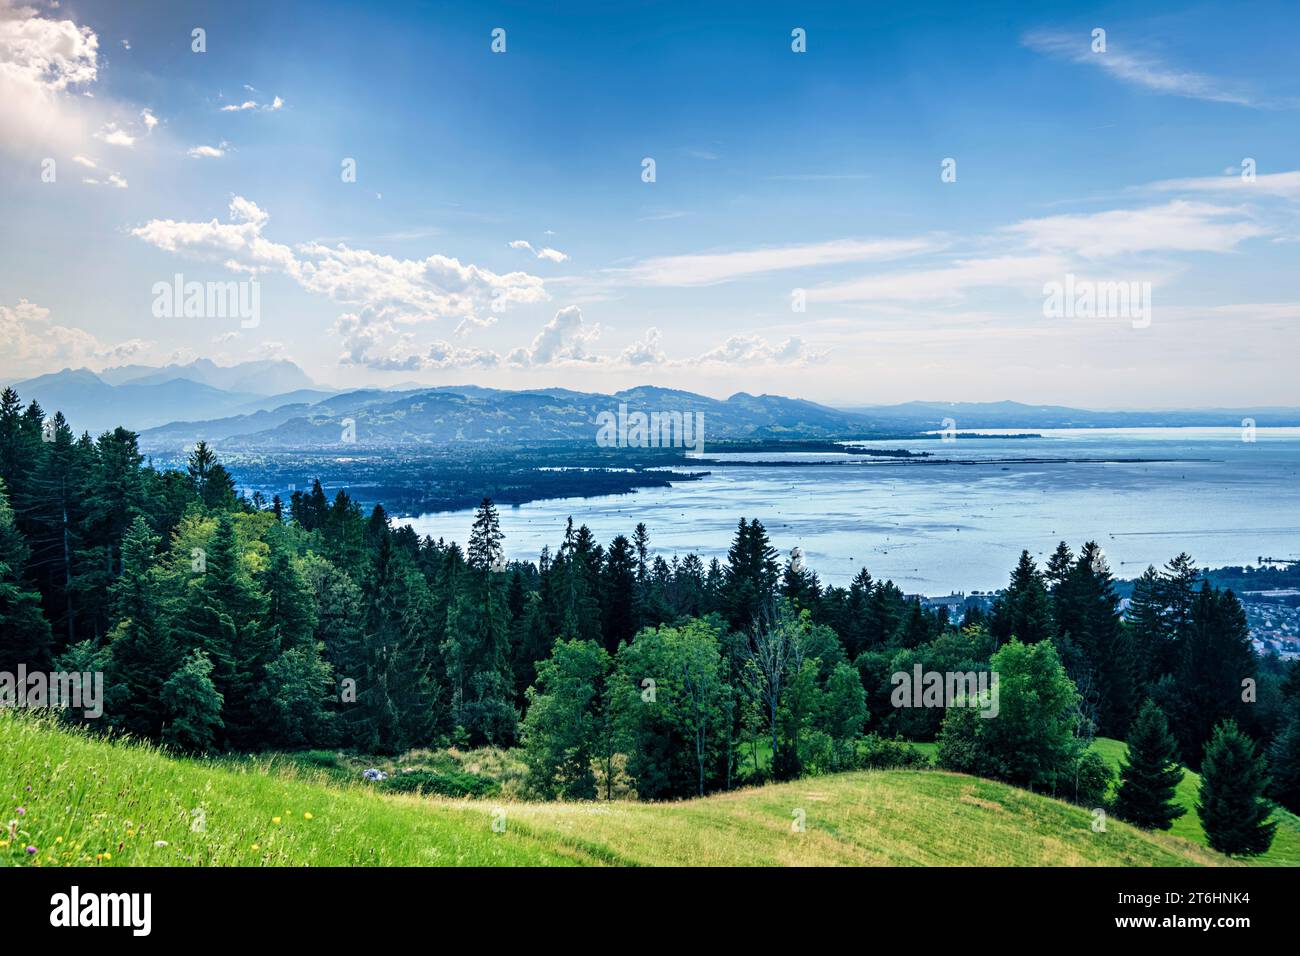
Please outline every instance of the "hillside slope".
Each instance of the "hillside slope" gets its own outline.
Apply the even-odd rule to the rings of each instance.
[[[112,744],[4,711],[0,713],[0,823],[15,820],[14,839],[0,831],[0,865],[823,865],[1223,865],[1231,861],[1175,836],[1145,834],[1112,820],[1105,834],[1091,831],[1091,814],[1080,808],[990,781],[940,772],[871,772],[816,778],[671,804],[503,804],[381,795],[360,784],[346,787],[265,767],[172,759],[149,747]],[[795,833],[791,824],[802,809],[807,831]],[[504,810],[505,832],[492,829]]]

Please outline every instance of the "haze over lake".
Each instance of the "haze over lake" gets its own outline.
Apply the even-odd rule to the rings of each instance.
[[[1062,538],[1076,548],[1088,538],[1101,542],[1116,576],[1131,577],[1185,549],[1204,567],[1252,563],[1260,556],[1295,559],[1300,550],[1300,428],[1259,429],[1253,442],[1243,442],[1241,428],[1215,429],[1067,429],[1043,431],[1040,438],[960,437],[954,442],[927,440],[870,442],[867,446],[927,451],[952,463],[909,463],[835,456],[768,455],[764,460],[841,460],[844,464],[744,465],[709,464],[709,478],[629,495],[542,501],[501,509],[508,557],[535,560],[543,545],[558,547],[568,515],[589,526],[603,544],[645,522],[655,553],[724,558],[739,517],[760,518],[783,554],[797,544],[824,582],[843,585],[864,565],[877,577],[889,577],[906,591],[935,594],[1003,587],[1022,547],[1042,562]],[[466,541],[473,514],[469,510],[395,519],[435,538]],[[1080,458],[1113,460],[1104,462],[1067,461]],[[1027,457],[1054,461],[1016,462]],[[1113,459],[1166,459],[1122,462]]]

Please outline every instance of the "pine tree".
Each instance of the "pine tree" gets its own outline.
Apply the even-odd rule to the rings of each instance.
[[[1175,791],[1184,774],[1176,759],[1176,742],[1170,734],[1164,713],[1149,699],[1141,710],[1130,731],[1126,758],[1121,765],[1115,812],[1119,817],[1144,829],[1169,830],[1174,820],[1186,813],[1186,809],[1175,802]]]
[[[1235,721],[1227,720],[1218,725],[1206,749],[1201,771],[1201,783],[1197,811],[1210,846],[1220,852],[1231,855],[1255,856],[1266,852],[1271,845],[1277,823],[1268,819],[1273,808],[1263,797],[1268,781],[1263,755],[1257,753],[1254,743],[1239,730]]]

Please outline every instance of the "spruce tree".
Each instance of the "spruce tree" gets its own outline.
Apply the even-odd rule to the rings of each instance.
[[[1144,829],[1169,830],[1174,820],[1187,811],[1174,801],[1175,790],[1183,777],[1183,771],[1176,761],[1176,742],[1169,732],[1165,716],[1155,703],[1147,700],[1130,730],[1126,759],[1121,763],[1119,788],[1116,797],[1115,812],[1118,817]]]
[[[1273,806],[1263,797],[1268,781],[1264,758],[1257,751],[1254,743],[1239,730],[1235,721],[1230,719],[1218,724],[1206,749],[1201,771],[1201,783],[1197,812],[1211,847],[1225,854],[1251,856],[1265,853],[1271,844],[1277,824],[1269,819]]]

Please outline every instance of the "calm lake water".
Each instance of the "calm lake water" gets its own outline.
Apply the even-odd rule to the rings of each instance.
[[[1185,550],[1203,567],[1254,563],[1260,556],[1294,559],[1300,556],[1300,428],[1262,428],[1246,443],[1239,428],[1065,429],[1038,431],[1042,438],[1014,439],[994,429],[948,442],[929,440],[869,442],[863,446],[928,452],[946,462],[912,463],[838,455],[722,456],[732,461],[708,464],[709,478],[626,495],[540,501],[500,510],[508,558],[535,559],[543,545],[559,546],[568,515],[588,526],[603,544],[645,522],[655,554],[723,558],[740,517],[759,518],[782,553],[797,545],[824,583],[846,584],[864,564],[876,578],[888,577],[906,591],[933,594],[1003,587],[1022,548],[1044,562],[1062,538],[1076,548],[1090,538],[1100,542],[1117,577],[1133,577]],[[435,538],[466,542],[473,513],[469,510],[395,519]],[[739,457],[764,464],[735,465]]]

